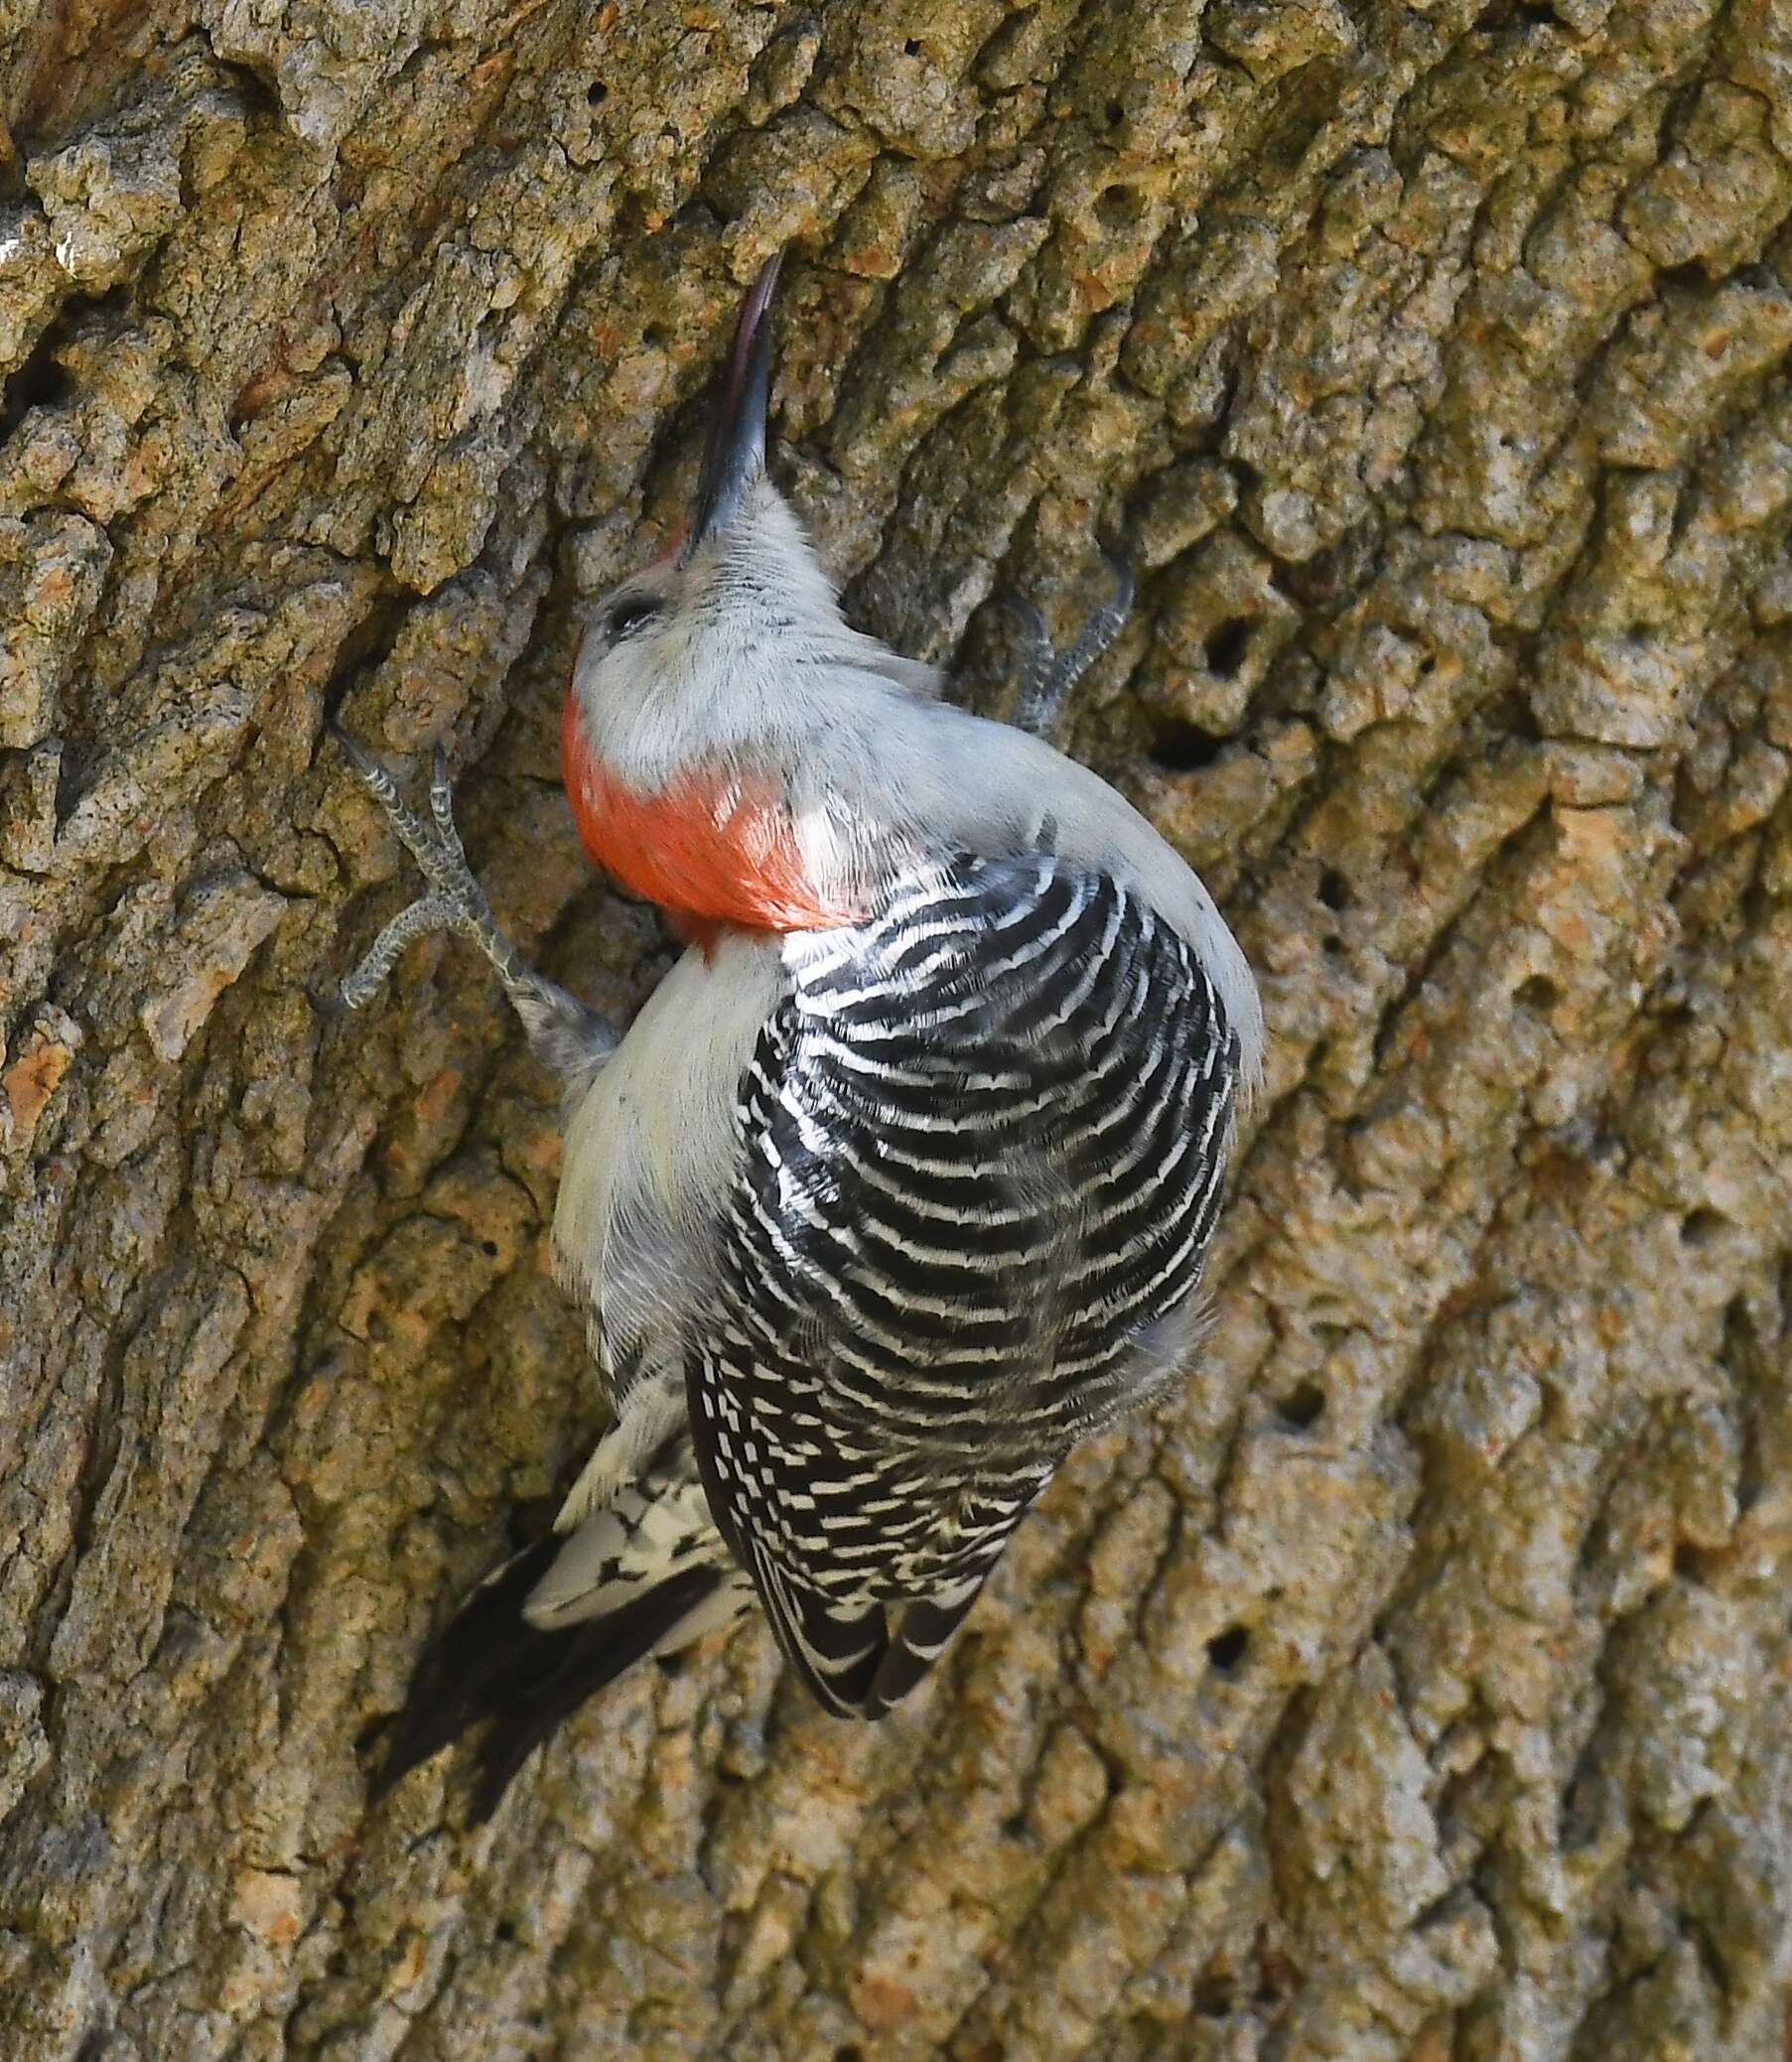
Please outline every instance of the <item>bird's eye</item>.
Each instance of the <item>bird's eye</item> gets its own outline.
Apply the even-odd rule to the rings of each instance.
[[[615,604],[610,613],[610,630],[613,641],[618,641],[660,615],[663,604],[655,597],[640,595],[624,597]]]

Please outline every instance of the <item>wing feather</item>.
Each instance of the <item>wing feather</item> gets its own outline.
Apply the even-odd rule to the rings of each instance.
[[[689,1339],[685,1380],[695,1446],[712,1513],[754,1581],[786,1655],[828,1709],[876,1717],[930,1668],[1026,1511],[1073,1443],[1174,1372],[1166,1342],[1188,1337],[1230,1137],[1239,1047],[1214,988],[1183,937],[1113,878],[1043,853],[914,870],[865,923],[791,938],[784,958],[790,982],[740,1079],[738,1178],[725,1215],[714,1309]]]

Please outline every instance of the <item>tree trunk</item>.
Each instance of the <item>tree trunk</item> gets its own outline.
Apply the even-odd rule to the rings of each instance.
[[[810,14],[776,0],[0,0],[0,2055],[22,2062],[319,2057],[1231,2062],[1777,2057],[1792,1920],[1792,0],[838,1]],[[508,927],[558,977],[622,1018],[670,960],[657,923],[590,878],[557,785],[557,718],[585,599],[654,553],[693,481],[699,402],[752,267],[791,238],[775,402],[784,471],[857,619],[1002,708],[1003,594],[1034,594],[1061,633],[1104,591],[1098,540],[1139,572],[1136,618],[1076,701],[1068,737],[1202,868],[1263,979],[1274,1049],[1211,1278],[1215,1328],[1172,1403],[1072,1459],[932,1681],[878,1727],[827,1720],[782,1676],[763,1627],[603,1696],[524,1773],[491,1828],[464,1832],[465,1764],[445,1755],[368,1812],[366,1778],[425,1637],[578,1463],[600,1420],[577,1324],[544,1273],[558,1151],[551,1088],[466,946],[417,946],[378,1005],[343,1026],[310,1006],[414,889],[412,871],[321,728],[327,708],[394,764],[447,741],[472,853]]]

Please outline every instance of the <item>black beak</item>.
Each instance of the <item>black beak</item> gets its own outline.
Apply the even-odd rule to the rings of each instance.
[[[770,341],[769,311],[782,258],[781,250],[765,261],[743,304],[730,356],[725,387],[717,405],[704,458],[696,505],[684,547],[687,553],[732,522],[747,486],[764,466],[769,378]]]

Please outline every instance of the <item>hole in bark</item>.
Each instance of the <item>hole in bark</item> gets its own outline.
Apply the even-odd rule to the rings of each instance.
[[[48,336],[19,368],[7,384],[4,407],[0,409],[0,441],[10,435],[31,409],[38,407],[53,407],[69,398],[74,390],[74,382],[46,346]]]
[[[92,753],[73,748],[65,750],[58,768],[55,814],[59,825],[67,820],[80,800],[85,790],[85,777],[92,760]]]
[[[72,295],[41,335],[26,358],[4,382],[0,406],[0,442],[10,435],[31,408],[54,407],[74,395],[75,381],[59,361],[58,354],[91,316],[112,317],[122,315],[129,305],[128,292],[116,287],[101,295]]]
[[[1217,1671],[1227,1675],[1234,1672],[1242,1661],[1249,1647],[1250,1637],[1248,1629],[1241,1624],[1235,1624],[1216,1636],[1207,1643],[1207,1651],[1211,1665]]]
[[[1688,1542],[1682,1541],[1675,1548],[1673,1559],[1673,1571],[1676,1576],[1684,1581],[1701,1585],[1705,1583],[1704,1558],[1699,1549]]]
[[[1232,678],[1237,674],[1247,655],[1253,626],[1251,619],[1241,617],[1226,619],[1206,638],[1203,649],[1204,663],[1208,672],[1219,678]]]
[[[1167,719],[1159,724],[1150,747],[1151,760],[1162,770],[1176,773],[1196,771],[1212,763],[1227,741],[1180,719]]]
[[[228,81],[230,90],[247,114],[260,119],[263,125],[279,117],[281,102],[276,89],[247,64],[218,61],[214,56],[211,61]]]
[[[919,55],[920,45],[917,39],[907,37],[903,44],[903,54],[911,58]],[[844,2055],[841,2062],[846,2062]]]
[[[1663,269],[1656,274],[1655,284],[1657,296],[1666,288],[1679,288],[1702,293],[1708,290],[1712,283],[1712,274],[1701,260],[1693,260]]]
[[[1533,0],[1490,0],[1475,20],[1474,27],[1482,32],[1491,32],[1514,24],[1551,25],[1556,19],[1552,7],[1541,4],[1533,4]]]
[[[1327,868],[1320,873],[1317,889],[1319,898],[1324,905],[1334,911],[1341,911],[1347,907],[1350,899],[1348,882],[1337,869]]]
[[[1095,206],[1095,216],[1100,227],[1111,233],[1119,233],[1137,226],[1146,213],[1146,206],[1136,190],[1128,186],[1117,184],[1104,189]]]
[[[1726,1227],[1726,1221],[1721,1213],[1709,1208],[1701,1207],[1688,1214],[1681,1225],[1681,1240],[1684,1245],[1696,1248],[1708,1246],[1716,1240]]]
[[[1230,2016],[1234,2007],[1234,1988],[1229,1977],[1219,1973],[1210,1973],[1202,1978],[1195,1988],[1191,1999],[1194,2014],[1201,2017],[1222,2018]]]
[[[1107,125],[1111,127],[1120,126],[1124,120],[1124,105],[1119,99],[1110,99],[1106,104],[1104,112]]]
[[[493,1938],[498,1944],[509,1945],[515,1941],[516,1931],[514,1924],[506,1919],[498,1921],[493,1930]]]
[[[1324,1410],[1326,1399],[1324,1391],[1314,1382],[1303,1381],[1277,1404],[1278,1412],[1285,1423],[1294,1429],[1305,1429],[1315,1423]]]
[[[1540,743],[1542,734],[1528,697],[1521,692],[1514,692],[1500,697],[1489,707],[1487,716],[1488,734],[1528,744]]]
[[[1546,976],[1536,975],[1525,980],[1513,993],[1513,1003],[1524,1009],[1545,1013],[1554,1009],[1561,1000],[1561,992],[1555,983]]]
[[[603,105],[609,95],[608,83],[600,79],[594,79],[589,86],[587,92],[588,104],[595,109]]]
[[[1763,1492],[1761,1374],[1757,1358],[1758,1344],[1745,1298],[1739,1295],[1731,1299],[1724,1311],[1719,1365],[1742,1391],[1755,1399],[1742,1415],[1740,1447],[1735,1492],[1738,1515],[1746,1515],[1759,1501]]]
[[[1345,949],[1341,936],[1335,932],[1330,932],[1321,937],[1321,949],[1329,957],[1337,958],[1343,956]]]
[[[376,602],[365,617],[349,629],[338,649],[324,693],[325,709],[333,716],[345,695],[357,680],[370,676],[390,655],[408,614],[408,604],[395,595]]]
[[[834,2062],[863,2062],[862,2052],[856,2045],[846,2044],[835,2049]]]
[[[492,1240],[483,1240],[482,1244],[482,1251],[488,1257],[496,1257],[499,1249],[497,1243]]]

